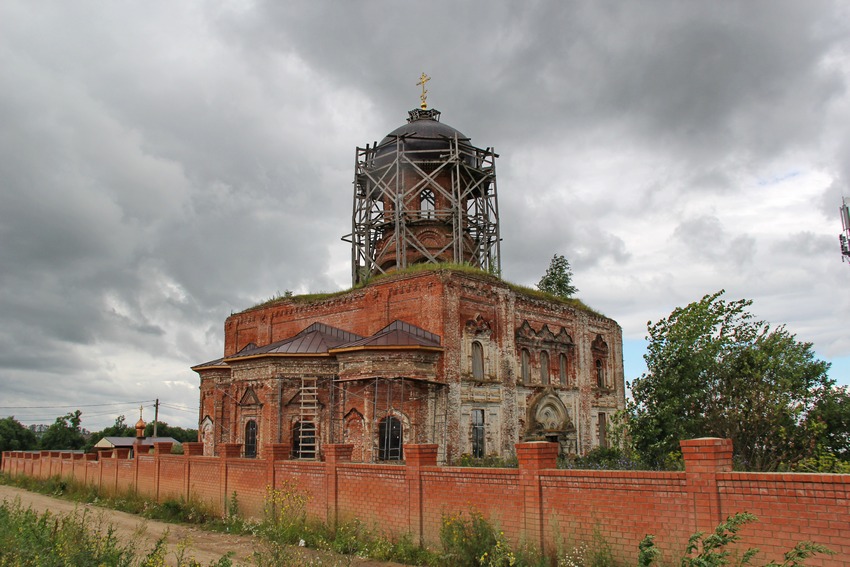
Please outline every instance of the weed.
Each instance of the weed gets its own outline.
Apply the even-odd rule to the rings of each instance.
[[[682,567],[717,567],[730,564],[732,558],[727,546],[740,540],[739,532],[744,525],[758,520],[753,514],[744,512],[732,515],[718,525],[712,534],[706,535],[702,532],[696,532],[689,538],[686,554],[681,561]],[[833,555],[833,551],[821,545],[807,541],[798,543],[791,551],[784,553],[784,563],[769,562],[765,567],[798,567],[804,565],[805,560],[819,553]],[[660,555],[654,547],[654,536],[648,536],[640,543],[639,565],[649,567]],[[740,566],[750,565],[752,560],[759,552],[759,548],[747,548],[734,564]]]
[[[102,515],[93,515],[85,509],[78,509],[69,514],[57,515],[50,512],[39,514],[29,508],[23,508],[19,498],[13,502],[3,501],[0,505],[0,565],[29,565],[82,566],[93,565],[115,567],[157,567],[164,564],[169,551],[163,536],[149,553],[140,557],[132,542],[120,544],[113,526],[104,523]],[[185,556],[185,547],[178,546],[177,567],[201,567],[194,558]],[[226,555],[212,565],[216,567],[229,567],[232,563]]]

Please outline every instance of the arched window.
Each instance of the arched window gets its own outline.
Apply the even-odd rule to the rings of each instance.
[[[420,217],[426,219],[430,219],[435,217],[435,195],[432,189],[425,189],[420,194]]]
[[[563,387],[567,385],[567,356],[564,354],[559,354],[559,375],[560,383]]]
[[[293,426],[292,437],[292,457],[298,459],[314,459],[316,456],[316,429],[315,424],[311,421],[299,421]]]
[[[378,460],[403,460],[403,437],[401,423],[396,417],[389,416],[380,421],[379,425],[378,446]]]
[[[597,384],[597,388],[605,388],[605,377],[603,363],[601,359],[596,360]]]
[[[245,458],[255,458],[257,455],[257,423],[253,420],[249,420],[245,425],[244,448],[244,454]]]
[[[479,341],[472,341],[472,375],[475,380],[484,380],[484,366],[483,347]]]
[[[541,384],[545,385],[549,385],[550,371],[550,365],[548,352],[544,351],[541,351],[540,356],[540,372]]]
[[[528,385],[530,381],[530,372],[529,368],[530,364],[530,357],[529,353],[527,349],[522,349],[521,354],[521,376],[523,385]]]

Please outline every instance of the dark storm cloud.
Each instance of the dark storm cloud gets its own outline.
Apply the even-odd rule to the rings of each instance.
[[[729,281],[750,296],[780,297],[779,278],[754,277],[776,268],[769,258],[781,256],[797,286],[815,276],[826,295],[839,283],[816,258],[831,252],[809,209],[831,221],[850,175],[846,136],[839,126],[849,116],[846,89],[848,14],[838,2],[752,2],[727,3],[433,2],[423,6],[379,1],[362,3],[298,2],[139,4],[5,2],[0,9],[0,234],[0,389],[17,400],[79,393],[100,400],[166,394],[191,407],[197,406],[196,379],[187,366],[221,355],[223,317],[283,291],[330,291],[347,284],[348,249],[338,238],[349,231],[353,150],[397,127],[418,101],[417,75],[431,74],[429,103],[442,111],[444,121],[499,152],[504,274],[517,282],[535,284],[555,252],[568,255],[583,295],[638,337],[647,318],[658,319],[678,300],[691,301]],[[781,238],[743,213],[751,203],[763,207],[801,191],[787,172],[824,186],[804,190],[819,197],[793,205],[794,216],[777,206],[764,213],[789,227]],[[831,329],[828,311],[812,298],[813,328]],[[832,331],[818,331],[818,338],[843,353]],[[804,326],[804,311],[786,311]]]

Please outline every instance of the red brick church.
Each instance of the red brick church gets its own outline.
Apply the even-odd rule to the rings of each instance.
[[[440,112],[425,107],[411,111],[408,121],[375,145],[357,149],[351,233],[343,238],[352,244],[352,290],[329,295],[284,297],[230,316],[225,323],[224,357],[192,367],[200,376],[200,430],[206,455],[216,455],[221,443],[240,443],[244,457],[264,457],[270,444],[288,444],[293,459],[321,459],[325,443],[353,443],[353,461],[403,461],[405,443],[437,443],[440,463],[453,462],[465,454],[475,457],[513,455],[515,442],[543,439],[558,443],[562,453],[582,453],[606,443],[607,425],[615,412],[625,406],[621,330],[616,322],[594,312],[575,300],[562,300],[500,280],[498,209],[494,150],[474,147],[469,138],[440,121]]]

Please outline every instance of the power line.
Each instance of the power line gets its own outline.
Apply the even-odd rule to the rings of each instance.
[[[0,409],[52,409],[71,408],[94,407],[99,407],[120,405],[141,404],[153,402],[155,400],[145,400],[141,401],[119,402],[96,404],[87,404],[83,405],[77,404],[60,405],[50,406],[0,406]]]
[[[161,402],[159,406],[188,413],[196,414],[199,411],[196,409],[188,409]]]

